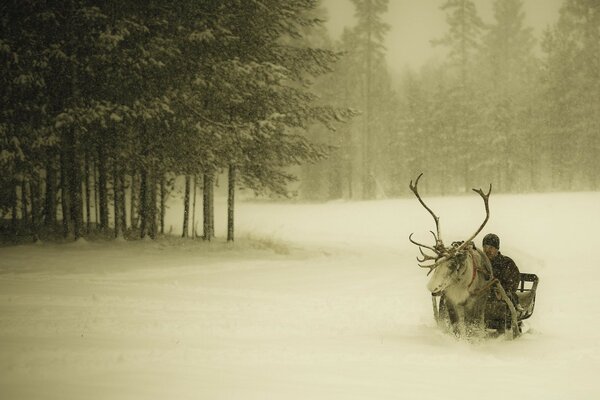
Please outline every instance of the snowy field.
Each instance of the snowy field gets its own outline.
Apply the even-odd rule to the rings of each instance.
[[[515,259],[522,272],[533,272],[540,277],[536,309],[526,334],[515,341],[499,339],[469,343],[443,334],[434,326],[425,270],[416,267],[417,248],[406,240],[411,231],[419,241],[429,241],[433,220],[415,199],[346,203],[306,204],[238,203],[236,243],[184,241],[48,244],[0,248],[0,399],[240,399],[593,399],[600,399],[600,296],[600,268],[597,260],[600,193],[511,195],[491,195],[491,220],[483,231],[501,235],[501,251]],[[482,200],[475,194],[446,198],[429,198],[425,199],[441,218],[442,233],[446,243],[468,237],[483,219]],[[217,234],[224,237],[224,221],[217,220]],[[169,222],[177,225],[176,211]]]

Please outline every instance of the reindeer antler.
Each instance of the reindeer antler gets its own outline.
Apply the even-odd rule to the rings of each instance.
[[[478,235],[489,220],[489,199],[492,189],[491,183],[487,194],[480,189],[472,189],[482,197],[485,206],[486,216],[483,222],[472,236],[457,246],[454,245],[448,248],[444,246],[441,236],[439,218],[435,214],[424,202],[418,192],[418,183],[423,173],[416,178],[414,185],[411,179],[409,187],[421,204],[433,217],[436,225],[437,235],[432,231],[430,231],[435,240],[435,246],[428,246],[415,241],[412,238],[413,232],[409,237],[409,241],[419,247],[422,258],[417,257],[418,265],[423,268],[429,268],[428,275],[439,265],[461,251]],[[427,249],[434,252],[436,256],[427,254],[422,249]],[[434,263],[429,265],[421,264],[427,261],[434,261]]]
[[[411,190],[416,196],[419,201],[427,211],[431,214],[434,219],[436,226],[437,236],[432,232],[436,242],[435,249],[431,249],[441,256],[441,253],[445,247],[444,248],[443,242],[441,236],[441,232],[439,222],[439,217],[435,215],[435,214],[425,203],[420,196],[417,188],[419,180],[423,175],[423,173],[420,173],[416,180],[414,186],[412,179],[408,185]],[[412,242],[414,243],[418,245],[418,243]],[[422,246],[428,248],[430,247],[424,246]]]
[[[424,253],[421,247],[419,247],[419,249],[423,257],[421,260],[418,256],[417,258],[418,263],[419,262],[418,266],[422,268],[429,268],[429,271],[427,275],[428,275],[441,263],[449,258],[448,254],[441,256],[437,253],[436,252],[436,256],[434,256]],[[434,260],[434,263],[429,265],[421,264],[427,261],[432,261],[430,260]]]
[[[461,244],[456,250],[457,252],[465,248],[465,246],[473,240],[481,231],[488,221],[490,212],[489,211],[489,197],[491,193],[492,189],[492,184],[490,184],[488,192],[484,193],[481,188],[479,189],[471,189],[480,195],[483,199],[486,213],[486,216],[483,222],[474,234],[468,239]]]
[[[428,246],[417,242],[412,239],[412,235],[414,235],[414,233],[411,233],[409,236],[409,241],[414,244],[420,247],[419,248],[419,249],[424,248],[428,249],[434,252],[439,255],[440,255],[440,250],[435,247]]]
[[[413,193],[414,193],[421,204],[431,215],[434,219],[436,225],[437,235],[432,231],[429,232],[434,236],[435,246],[428,246],[417,242],[412,239],[413,232],[409,237],[409,241],[418,246],[423,257],[421,258],[417,257],[418,265],[422,268],[429,268],[428,275],[442,262],[448,259],[449,254],[442,241],[439,221],[439,217],[425,204],[418,192],[418,183],[423,173],[422,173],[416,178],[414,185],[412,179],[410,182],[409,187]],[[435,256],[427,254],[423,251],[423,248],[433,251]],[[427,261],[432,261],[433,259],[434,263],[429,265],[421,264]]]

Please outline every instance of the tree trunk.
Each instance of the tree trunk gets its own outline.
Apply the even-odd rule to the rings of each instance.
[[[160,233],[164,236],[165,221],[166,207],[166,198],[167,194],[166,183],[166,179],[164,174],[161,174],[160,181]]]
[[[31,210],[31,230],[33,238],[32,239],[34,243],[39,241],[39,217],[41,217],[41,209],[40,205],[41,201],[40,192],[39,190],[40,186],[39,177],[33,177],[30,182],[30,188]]]
[[[94,161],[92,166],[93,176],[94,199],[94,215],[95,229],[98,229],[99,225],[99,203],[100,205],[99,198],[99,180],[97,170],[98,161]]]
[[[131,177],[130,198],[130,221],[131,229],[133,230],[137,229],[137,219],[138,217],[136,212],[137,194],[137,182],[135,169],[133,169]]]
[[[203,239],[210,241],[214,236],[214,229],[213,206],[213,189],[212,191],[213,183],[213,175],[209,173],[205,173],[203,176]]]
[[[197,174],[194,174],[193,185],[193,195],[192,204],[193,202],[192,211],[192,238],[196,238],[197,237],[196,226],[196,220],[195,216],[196,212],[196,208],[197,186]]]
[[[24,228],[29,226],[29,209],[27,187],[27,181],[24,177],[21,181],[21,224]]]
[[[27,179],[23,179],[21,186],[21,209],[23,210],[21,214],[23,228],[24,227],[27,231],[32,232],[31,227],[31,214],[29,214],[29,207],[30,203],[29,194],[29,182]]]
[[[99,209],[100,229],[104,231],[108,230],[108,222],[109,218],[108,203],[107,182],[108,178],[107,167],[107,158],[103,144],[98,144],[98,183]]]
[[[56,217],[57,205],[56,201],[57,195],[56,196],[57,189],[56,185],[57,177],[57,172],[56,170],[54,156],[50,155],[47,161],[46,168],[46,187],[45,196],[44,219],[44,225],[52,230],[55,228],[57,218]]]
[[[150,184],[149,188],[150,190],[149,194],[150,194],[149,198],[150,202],[148,211],[150,228],[150,236],[153,240],[157,238],[157,190],[158,186],[157,177],[157,173],[154,169],[150,173]]]
[[[148,174],[147,170],[143,169],[141,170],[140,191],[139,209],[140,221],[140,238],[145,238],[146,234],[147,225],[148,203]]]
[[[82,230],[83,222],[81,177],[79,165],[76,159],[73,159],[71,165],[70,189],[71,203],[71,214],[73,225],[73,233],[76,240],[82,236]]]
[[[189,217],[190,195],[190,176],[186,174],[185,178],[185,182],[184,203],[183,228],[182,235],[183,238],[187,238],[189,229]]]
[[[227,232],[227,241],[234,241],[234,209],[235,191],[236,173],[236,169],[235,165],[229,165],[228,182],[228,209]]]
[[[18,201],[20,204],[20,223],[22,227],[27,219],[28,221],[29,215],[26,188],[26,181],[24,177],[19,180],[18,190],[20,196]]]
[[[82,182],[81,177],[81,169],[78,155],[77,146],[78,142],[76,128],[72,127],[65,132],[66,140],[63,144],[67,150],[67,169],[69,188],[69,193],[71,210],[71,214],[73,225],[73,231],[75,239],[79,239],[81,236],[83,224]],[[78,105],[80,97],[80,86],[78,76],[78,63],[70,63],[71,69],[70,92],[68,96],[70,100],[70,106]],[[66,46],[72,50],[79,45],[78,39],[72,36],[71,41],[67,42]],[[75,21],[69,21],[67,24],[67,31],[71,30],[70,23]],[[67,7],[73,6],[74,2]]]
[[[228,210],[227,217],[228,215],[227,224],[227,241],[234,241],[234,215],[235,193],[236,172],[236,168],[233,164],[229,166],[228,181],[228,200],[227,207],[228,205]]]
[[[18,228],[17,223],[18,225],[18,204],[17,187],[16,180],[13,180],[11,192],[10,197],[10,201],[12,210],[11,221],[11,226],[12,232],[16,235]]]
[[[60,156],[61,171],[60,178],[61,200],[62,216],[63,236],[68,239],[72,239],[71,220],[71,216],[70,197],[69,188],[70,186],[66,157],[64,149]]]
[[[84,161],[84,173],[85,195],[86,225],[86,233],[89,234],[91,230],[91,205],[90,174],[90,167],[89,152],[86,151]]]
[[[119,171],[118,176],[119,186],[118,184],[119,190],[119,196],[120,200],[119,207],[120,205],[121,227],[124,234],[127,229],[127,216],[126,197],[125,186],[126,188],[125,179],[125,175],[123,171]]]
[[[365,137],[364,141],[363,188],[363,199],[373,199],[375,196],[375,179],[374,156],[373,151],[374,147],[373,128],[373,101],[372,96],[374,89],[374,61],[377,43],[376,42],[376,33],[377,26],[373,24],[373,18],[368,17],[367,28],[366,49],[365,97],[364,133]],[[372,7],[372,3],[367,1],[367,14],[370,16],[375,15],[375,11]]]
[[[71,201],[71,214],[73,221],[73,231],[75,239],[81,238],[82,234],[83,221],[81,175],[79,165],[74,155],[71,165],[71,177],[70,181],[71,185],[70,189]]]
[[[120,210],[121,206],[119,197],[120,193],[118,185],[119,181],[117,167],[117,161],[115,160],[113,167],[113,198],[114,220],[114,234],[116,238],[122,238],[123,236],[121,225],[121,221]]]
[[[209,187],[209,199],[210,201],[209,206],[210,214],[209,212],[210,218],[210,232],[211,238],[215,238],[214,214],[214,194],[215,180],[215,176],[211,174],[211,183]]]

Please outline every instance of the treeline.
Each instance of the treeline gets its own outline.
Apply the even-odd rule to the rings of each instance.
[[[203,194],[203,237],[209,240],[214,234],[213,190],[216,176],[227,171],[229,194],[229,240],[233,240],[234,191],[240,187],[262,192],[287,193],[287,183],[293,179],[288,166],[323,159],[330,146],[309,140],[304,132],[317,124],[330,129],[353,113],[320,101],[312,89],[312,80],[330,70],[338,55],[329,49],[310,46],[302,37],[319,25],[317,0],[102,1],[68,0],[60,2],[21,0],[1,4],[0,69],[0,209],[7,232],[38,237],[43,233],[61,232],[66,238],[78,238],[93,231],[116,236],[128,235],[155,237],[164,230],[165,201],[177,176],[185,176],[185,236],[187,232],[191,184],[198,182]]]
[[[526,24],[522,0],[497,0],[493,2],[493,20],[486,24],[480,17],[473,0],[446,0],[440,7],[447,17],[448,32],[431,43],[446,50],[444,60],[429,62],[418,71],[406,70],[397,85],[386,72],[382,36],[386,26],[379,21],[386,10],[386,0],[354,0],[358,25],[345,33],[335,47],[346,55],[324,82],[340,105],[359,108],[363,114],[341,129],[348,138],[328,160],[320,162],[318,168],[307,166],[304,176],[309,177],[304,196],[316,198],[370,198],[409,194],[406,183],[423,170],[427,175],[427,191],[442,194],[460,193],[493,182],[496,192],[600,190],[600,35],[600,2],[584,0],[564,0],[557,21],[546,29],[538,39]],[[350,185],[368,187],[369,183],[348,176],[367,171],[375,187],[365,191],[352,190]],[[334,142],[341,136],[329,136]],[[343,192],[335,188],[346,187]]]

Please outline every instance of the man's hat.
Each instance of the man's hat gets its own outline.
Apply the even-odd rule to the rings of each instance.
[[[497,249],[499,249],[500,244],[500,240],[498,236],[492,233],[488,233],[483,239],[482,244],[483,246],[487,245],[495,247]]]

